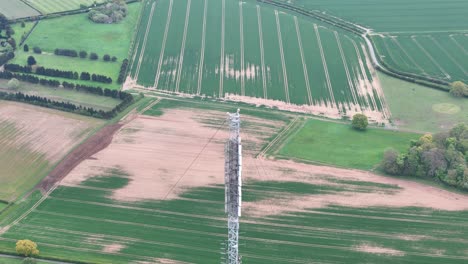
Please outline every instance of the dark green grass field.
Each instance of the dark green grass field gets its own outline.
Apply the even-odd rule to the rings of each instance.
[[[11,253],[15,240],[27,237],[37,242],[41,251],[41,256],[96,263],[127,263],[139,261],[156,262],[163,259],[193,263],[219,263],[222,258],[223,245],[226,235],[224,212],[224,188],[220,186],[210,186],[192,189],[186,192],[178,199],[166,201],[118,202],[107,198],[113,190],[125,186],[128,182],[125,173],[115,170],[91,178],[77,187],[59,187],[36,209],[24,219],[0,236],[0,249]],[[241,252],[244,263],[438,263],[464,263],[468,257],[464,245],[467,233],[466,222],[467,212],[453,212],[416,208],[385,208],[381,207],[355,208],[329,206],[318,209],[307,209],[302,212],[276,215],[259,218],[245,214],[241,219]],[[338,194],[350,190],[368,193],[399,190],[396,186],[360,181],[353,181],[342,186],[316,185],[303,183],[266,181],[262,182],[246,182],[244,190],[245,202],[264,202],[273,196]],[[371,254],[362,250],[367,247],[390,249],[392,253]],[[123,246],[118,252],[103,252],[105,246],[115,244]]]
[[[401,151],[406,149],[409,145],[410,140],[420,138],[418,134],[371,128],[363,132],[352,129],[349,124],[336,123],[310,119],[306,121],[304,125],[298,132],[293,134],[284,144],[278,153],[282,157],[297,158],[301,160],[317,162],[320,163],[367,170],[371,169],[381,161],[385,149],[392,147]]]
[[[456,98],[445,92],[433,89],[429,89],[423,86],[407,82],[381,74],[379,74],[388,104],[392,114],[392,121],[395,126],[401,129],[425,132],[436,132],[448,130],[458,123],[464,122],[468,123],[468,100],[461,98]]]
[[[115,24],[100,24],[94,23],[87,18],[87,14],[82,14],[66,16],[50,19],[40,21],[37,26],[25,42],[30,48],[30,52],[24,52],[22,48],[17,51],[15,58],[10,62],[22,65],[26,65],[27,59],[31,55],[35,57],[39,66],[67,71],[75,71],[79,73],[84,71],[111,77],[113,80],[113,84],[107,84],[85,81],[54,78],[60,81],[66,81],[80,84],[104,87],[114,89],[119,89],[120,85],[116,82],[118,77],[121,64],[124,59],[128,58],[134,30],[137,22],[140,8],[140,3],[135,3],[128,6],[129,12],[127,16],[121,23]],[[94,61],[89,59],[73,58],[53,55],[55,48],[64,49],[72,49],[78,51],[85,51],[89,54],[93,52],[98,54],[100,60]],[[102,58],[106,54],[117,57],[117,62],[104,62]],[[43,50],[44,54],[34,54],[31,49],[37,46]],[[19,34],[18,41],[21,36]]]

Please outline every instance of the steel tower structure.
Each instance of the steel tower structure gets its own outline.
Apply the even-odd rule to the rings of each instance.
[[[230,134],[229,139],[225,146],[225,209],[228,219],[228,230],[227,253],[226,264],[240,264],[241,260],[239,254],[239,218],[241,215],[242,189],[242,149],[240,133],[240,119],[239,108],[236,113],[228,113],[228,118]]]

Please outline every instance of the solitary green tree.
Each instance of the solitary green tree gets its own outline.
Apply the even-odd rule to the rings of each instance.
[[[26,43],[23,47],[24,52],[28,52],[29,51],[29,47]]]
[[[356,114],[353,116],[352,123],[352,127],[355,129],[360,130],[362,131],[366,129],[368,125],[368,117],[363,114]]]
[[[34,57],[33,56],[29,56],[27,60],[28,65],[33,66],[31,65],[35,65],[37,63]]]

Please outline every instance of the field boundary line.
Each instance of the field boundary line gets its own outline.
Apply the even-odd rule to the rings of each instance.
[[[16,219],[8,225],[0,229],[0,236],[4,234],[7,231],[13,226],[17,224],[25,218],[33,211],[43,202],[47,199],[52,192],[58,187],[58,183],[55,183],[53,187],[42,196],[34,205]]]
[[[398,66],[397,63],[397,61],[401,61],[402,62],[409,68],[411,68],[411,66],[401,53],[398,55],[404,60],[397,60],[395,55],[393,51],[388,44],[389,43],[382,38],[382,40],[384,47],[388,54],[388,57],[395,62],[395,65]],[[384,61],[383,58],[382,60]]]
[[[195,234],[200,234],[216,236],[220,237],[224,237],[224,234],[220,234],[195,230],[165,226],[156,224],[151,224],[135,222],[126,221],[109,219],[110,218],[103,218],[87,216],[76,215],[72,214],[68,214],[38,210],[35,212],[39,214],[58,216],[75,219],[87,220],[99,222],[118,224],[122,225],[135,226],[146,228],[157,229],[161,229],[181,232]]]
[[[158,66],[154,83],[154,85],[153,85],[155,89],[158,89],[159,82],[160,76],[163,60],[167,38],[168,33],[171,20],[173,5],[173,0],[170,0],[170,2],[168,12],[168,16],[166,22],[164,35],[163,37],[161,50],[159,58]]]
[[[222,4],[221,27],[221,51],[219,71],[220,75],[219,86],[219,93],[218,98],[224,98],[223,94],[224,74],[224,69],[225,57],[224,59],[225,53],[225,4],[225,0],[222,0]]]
[[[141,65],[145,51],[149,33],[149,30],[151,26],[154,13],[155,5],[156,7],[156,2],[153,2],[152,9],[151,7],[150,17],[147,26],[143,42],[142,49],[140,52],[140,56],[138,62],[136,71],[134,76],[137,81],[138,79],[139,74],[141,66]],[[135,55],[136,57],[136,52]]]
[[[326,60],[323,49],[319,31],[317,24],[314,24],[314,30],[316,35],[320,53],[326,79],[327,86],[330,96],[332,107],[332,109],[334,104],[338,109],[338,106],[336,102],[334,97],[333,90],[330,78]]]
[[[280,22],[279,21],[279,14],[278,10],[275,10],[276,27],[277,31],[280,54],[282,66],[283,75],[284,87],[286,99],[286,103],[290,104],[289,89],[288,79],[285,61],[284,55],[282,38]]]
[[[309,78],[307,66],[306,62],[304,58],[304,55],[302,43],[302,39],[299,26],[298,21],[296,16],[294,16],[295,27],[296,29],[296,34],[299,45],[299,49],[301,57],[302,64],[303,68],[304,76],[306,84],[307,92],[309,103],[309,105],[314,105],[311,93],[310,83]]]
[[[415,66],[421,70],[422,74],[429,76],[427,73],[416,61],[402,46],[400,42],[398,41],[396,37],[391,37],[392,41],[397,45],[406,56]]]
[[[151,108],[155,105],[159,103],[162,99],[163,98],[159,98],[155,100],[139,112],[140,114],[144,114],[144,112],[145,112]]]
[[[239,4],[240,30],[240,39],[241,59],[241,72],[240,76],[241,80],[241,95],[245,97],[245,72],[244,43],[244,36],[243,17],[243,2],[239,0]]]
[[[468,55],[468,51],[466,50],[465,49],[453,36],[455,35],[452,34],[448,36],[450,37],[449,38],[463,51],[465,55]]]
[[[464,67],[459,64],[446,50],[446,49],[442,47],[438,41],[432,36],[429,36],[429,37],[436,46],[452,61],[463,73],[463,74],[468,76],[468,72],[464,69]]]
[[[419,48],[431,61],[445,76],[448,79],[452,78],[450,76],[441,66],[432,56],[421,44],[417,41],[415,36],[411,36],[412,41],[416,44]]]
[[[288,132],[295,124],[299,119],[299,116],[296,116],[281,132],[277,134],[275,138],[269,142],[267,146],[257,155],[257,158],[265,158],[266,153]]]
[[[204,59],[206,39],[206,30],[207,12],[207,8],[208,0],[204,0],[204,12],[203,19],[202,38],[201,49],[201,53],[198,70],[198,80],[197,91],[197,95],[201,95],[201,88],[203,75]]]
[[[348,82],[349,88],[351,92],[355,105],[359,105],[355,92],[355,88],[353,83],[351,79],[351,77],[347,63],[342,46],[342,44],[339,36],[337,32],[338,31],[334,31],[335,38],[338,46],[346,75]]]
[[[190,14],[191,0],[188,0],[186,11],[185,21],[184,28],[183,37],[180,55],[179,56],[179,62],[177,76],[175,92],[179,92],[179,88],[181,77],[182,69],[184,58],[185,49],[187,34],[188,25],[190,16]]]
[[[266,75],[265,60],[264,55],[263,36],[263,31],[262,26],[261,15],[260,6],[256,4],[257,17],[259,37],[260,47],[261,62],[262,78],[263,95],[264,99],[267,99],[267,94]]]

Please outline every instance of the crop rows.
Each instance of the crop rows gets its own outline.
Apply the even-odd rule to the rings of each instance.
[[[65,1],[59,0],[27,0],[25,1],[31,4],[31,5],[42,13],[47,14],[66,11],[79,9],[81,5],[90,6],[95,3],[100,3],[105,1],[103,0],[69,0]]]
[[[99,176],[100,181],[89,181],[77,187],[60,187],[31,214],[0,237],[0,248],[4,248],[17,239],[27,237],[37,242],[41,248],[41,254],[81,261],[123,263],[138,261],[153,261],[157,259],[169,259],[191,263],[220,263],[226,234],[224,214],[224,189],[221,185],[191,189],[176,200],[131,203],[114,201],[107,198],[114,188],[103,188],[102,183],[107,182],[112,187],[118,187],[123,182],[113,176],[102,182],[103,176]],[[241,251],[244,261],[250,263],[295,263],[328,262],[351,263],[394,261],[396,257],[400,263],[460,263],[468,258],[463,245],[466,241],[466,212],[448,212],[414,208],[350,208],[333,206],[296,213],[259,218],[244,216],[241,223]],[[292,182],[249,182],[244,191],[246,202],[259,202],[272,197],[296,195],[317,195],[345,192],[344,186],[324,186]],[[369,254],[355,249],[362,244],[391,248],[400,252],[398,256]],[[372,192],[389,190],[395,187],[362,182],[353,187],[356,192]],[[106,245],[122,245],[118,251],[105,252]],[[419,238],[407,240],[405,236]]]
[[[39,15],[39,13],[35,10],[21,1],[19,0],[0,0],[0,13],[4,14],[8,19],[13,19],[26,17]]]
[[[375,76],[372,72],[366,49],[359,38],[324,26],[318,22],[284,13],[266,6],[252,3],[229,0],[216,1],[212,0],[171,0],[153,1],[149,0],[144,3],[142,18],[136,37],[136,47],[133,54],[130,75],[138,84],[146,88],[217,97],[236,95],[275,100],[298,105],[324,106],[344,111],[358,108],[382,111],[381,95],[377,90]]]
[[[375,35],[372,37],[382,60],[391,67],[397,68],[409,73],[418,74],[430,77],[434,77],[445,80],[450,82],[460,80],[466,82],[468,81],[468,53],[466,48],[468,44],[468,37],[464,34],[446,34],[420,34],[416,35],[400,34],[392,36],[390,35]]]

